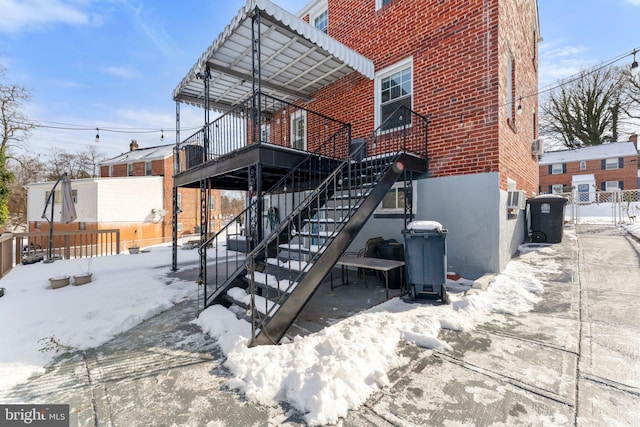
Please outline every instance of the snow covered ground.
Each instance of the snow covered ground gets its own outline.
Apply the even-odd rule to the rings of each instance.
[[[194,322],[208,335],[216,340],[226,357],[224,365],[232,374],[227,386],[242,392],[251,401],[271,405],[285,401],[305,414],[306,421],[312,425],[335,423],[351,409],[359,408],[372,393],[389,383],[388,372],[406,362],[397,350],[401,341],[412,342],[423,347],[447,350],[450,345],[438,337],[442,329],[467,331],[496,317],[496,313],[517,315],[532,309],[544,291],[542,277],[559,269],[552,257],[540,255],[549,248],[523,252],[520,258],[512,260],[506,269],[485,292],[470,291],[470,282],[463,279],[458,283],[449,282],[452,305],[426,304],[409,304],[397,298],[310,335],[296,338],[279,346],[246,347],[250,334],[250,325],[222,306],[209,307]],[[88,269],[89,259],[59,261],[17,267],[0,281],[6,293],[0,300],[0,323],[4,329],[0,337],[0,402],[6,402],[6,393],[13,386],[44,370],[56,355],[56,350],[83,349],[98,346],[118,334],[183,300],[195,297],[197,291],[195,283],[167,277],[171,252],[169,246],[157,246],[142,254],[94,258],[90,261],[94,280],[88,285],[50,289],[49,277],[77,274]],[[197,251],[180,251],[179,263],[197,260]],[[640,223],[625,228],[640,238]]]

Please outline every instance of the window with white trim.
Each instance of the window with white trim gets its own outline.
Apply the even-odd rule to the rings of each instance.
[[[183,230],[183,223],[179,222],[177,224],[177,230],[175,231],[179,232],[182,232]]]
[[[375,96],[376,102],[376,127],[383,126],[383,130],[388,130],[411,124],[410,122],[401,122],[399,114],[394,114],[398,107],[403,106],[412,109],[412,89],[413,85],[412,80],[412,57],[400,62],[377,73],[375,80],[376,88]],[[411,119],[405,113],[404,119]]]
[[[127,166],[128,176],[133,176],[133,163],[128,163]]]
[[[399,183],[394,185],[387,193],[383,199],[380,205],[378,210],[384,212],[397,212],[404,211],[405,195],[405,189],[403,183]]]
[[[307,147],[307,136],[306,121],[307,115],[305,110],[299,110],[291,114],[291,147],[297,149],[306,151]]]
[[[552,174],[554,175],[559,174],[563,174],[564,172],[564,165],[561,163],[555,163],[557,164],[552,164],[551,171]]]
[[[270,124],[263,124],[261,125],[260,136],[260,141],[264,143],[270,143]]]
[[[559,194],[564,193],[564,185],[562,184],[553,184],[552,187],[552,194]]]
[[[180,192],[178,192],[177,195],[176,199],[177,207],[180,211],[182,207],[182,196]]]
[[[584,160],[582,161],[580,161],[579,167],[581,171],[587,170],[586,169],[586,161]]]
[[[605,184],[605,191],[616,191],[620,189],[618,181],[606,181]]]
[[[329,10],[325,9],[319,13],[312,18],[313,25],[319,30],[325,33],[328,33],[328,11]]]
[[[394,0],[376,0],[376,10],[377,10],[388,4],[392,2]]]
[[[148,176],[152,175],[152,162],[150,161],[146,161],[145,164],[145,175]]]
[[[607,158],[605,161],[605,169],[608,170],[614,170],[619,168],[619,162],[618,158]]]

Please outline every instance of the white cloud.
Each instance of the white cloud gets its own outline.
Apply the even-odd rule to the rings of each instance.
[[[640,6],[640,0],[627,0],[627,4],[628,3],[631,5],[636,6]]]
[[[139,76],[139,74],[133,70],[127,67],[112,66],[105,69],[106,72],[114,76],[119,77],[130,79],[135,78]]]
[[[61,0],[0,0],[0,10],[2,10],[2,17],[0,20],[0,32],[9,33],[24,31],[35,31],[40,30],[45,26],[58,23],[62,23],[76,25],[84,25],[89,24],[90,20],[87,14],[68,4],[66,4]]]
[[[539,86],[541,89],[554,84],[559,80],[564,79],[577,73],[581,70],[591,67],[598,62],[588,57],[587,50],[584,46],[578,46],[564,45],[559,42],[555,43],[546,43],[540,44],[539,69]]]

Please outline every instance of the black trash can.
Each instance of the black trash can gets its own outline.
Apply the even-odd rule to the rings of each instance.
[[[407,229],[402,231],[405,239],[405,266],[408,288],[413,300],[417,297],[432,297],[440,298],[445,303],[450,302],[446,292],[447,252],[446,238],[448,232],[440,224],[430,221],[414,221],[408,225]]]
[[[404,261],[404,245],[397,242],[394,238],[389,240],[385,240],[377,244],[376,247],[378,258],[400,261]],[[401,281],[401,272],[397,269],[389,271],[389,289],[400,289],[403,284]]]
[[[541,243],[558,243],[562,241],[563,234],[564,214],[565,205],[569,201],[565,198],[557,195],[542,195],[527,200],[528,235],[530,242]]]

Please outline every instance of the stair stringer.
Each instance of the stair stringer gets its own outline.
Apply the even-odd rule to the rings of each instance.
[[[402,168],[392,167],[395,163],[404,161],[405,154],[400,154],[394,161],[390,162],[385,173],[357,208],[350,215],[348,220],[323,252],[316,254],[311,267],[290,295],[282,301],[278,301],[279,309],[260,325],[260,330],[251,343],[251,346],[277,344],[283,337],[299,315],[324,279],[334,267],[339,259],[346,250],[401,174],[403,173]]]

